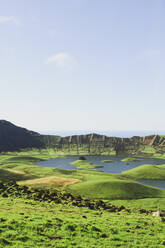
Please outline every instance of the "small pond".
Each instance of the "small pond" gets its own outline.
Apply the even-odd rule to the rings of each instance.
[[[148,158],[141,158],[141,161],[127,162],[120,161],[126,157],[110,156],[85,156],[87,160],[88,161],[98,165],[104,166],[101,168],[97,168],[96,170],[108,173],[112,173],[119,174],[123,171],[129,170],[138,166],[145,164],[149,164],[158,165],[165,164],[165,160]],[[37,162],[36,164],[40,166],[53,168],[66,169],[76,169],[77,167],[71,165],[70,163],[78,159],[80,157],[78,156],[68,156],[68,157],[53,159],[49,159],[51,160]],[[165,189],[165,180],[140,180],[141,183]],[[111,162],[105,163],[101,162],[104,160],[111,160]]]

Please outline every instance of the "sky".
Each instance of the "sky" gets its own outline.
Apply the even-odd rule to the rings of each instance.
[[[0,119],[4,119],[32,130],[64,131],[69,130],[108,130],[113,131],[128,130],[165,130],[165,117],[164,113],[165,101],[165,34],[164,30],[165,24],[165,0],[159,0],[75,0],[0,0]]]

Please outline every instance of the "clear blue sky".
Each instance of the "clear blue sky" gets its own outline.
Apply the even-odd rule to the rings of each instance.
[[[165,101],[165,0],[159,0],[38,0],[0,0],[0,119],[6,119],[18,125],[37,130],[161,130],[165,130],[165,117],[164,113]]]

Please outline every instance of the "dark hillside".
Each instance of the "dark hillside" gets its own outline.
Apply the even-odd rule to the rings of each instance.
[[[27,130],[27,129],[19,127],[5,120],[0,120],[0,152],[5,151],[14,151],[25,148],[30,148],[34,147],[38,148],[43,147],[45,146],[43,141],[42,140],[41,135],[35,132]]]

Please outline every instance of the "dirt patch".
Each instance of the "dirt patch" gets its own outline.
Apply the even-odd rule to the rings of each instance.
[[[4,169],[10,172],[22,175],[23,175],[27,174],[23,171],[19,170],[8,169]]]
[[[44,186],[48,185],[61,186],[65,186],[80,182],[80,180],[79,179],[67,178],[63,178],[52,176],[48,177],[46,177],[38,179],[23,181],[25,182],[21,182],[18,184],[25,185],[46,185]]]

